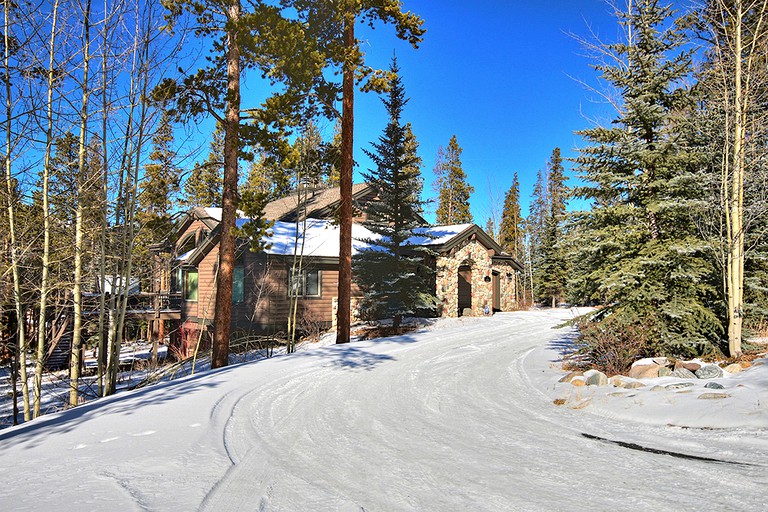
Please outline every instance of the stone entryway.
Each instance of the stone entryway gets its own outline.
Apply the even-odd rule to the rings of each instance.
[[[468,265],[461,265],[458,270],[458,316],[462,316],[464,309],[472,309],[472,267]]]

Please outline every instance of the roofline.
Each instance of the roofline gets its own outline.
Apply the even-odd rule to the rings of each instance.
[[[173,245],[179,240],[181,235],[195,219],[199,220],[205,224],[211,232],[221,223],[207,215],[204,207],[194,207],[179,213],[179,217],[183,216],[183,220],[175,224],[174,228],[166,239],[153,245],[159,248],[166,247],[168,244]]]
[[[466,236],[474,235],[488,248],[493,250],[497,254],[503,254],[503,249],[495,241],[478,226],[476,224],[472,224],[443,244],[434,248],[438,252],[446,252],[450,250],[460,243]]]
[[[492,260],[498,260],[507,261],[511,262],[512,266],[518,271],[524,271],[524,268],[521,263],[516,260],[512,255],[504,254],[500,254],[492,256]]]

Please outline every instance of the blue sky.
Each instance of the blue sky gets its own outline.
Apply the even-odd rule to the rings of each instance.
[[[575,79],[595,84],[597,76],[579,43],[569,33],[586,36],[590,26],[603,40],[614,41],[619,30],[606,0],[544,0],[537,2],[518,0],[404,0],[405,8],[423,16],[427,32],[420,48],[416,50],[396,38],[391,27],[378,24],[375,30],[358,29],[358,38],[363,39],[368,65],[387,68],[395,50],[410,103],[405,108],[404,119],[412,123],[424,164],[425,197],[435,197],[432,188],[434,160],[439,146],[446,146],[454,133],[463,149],[462,162],[470,183],[475,187],[470,203],[475,222],[483,227],[495,204],[499,213],[514,172],[518,172],[521,185],[521,202],[525,211],[539,169],[543,169],[554,147],[560,147],[564,156],[575,156],[575,151],[582,143],[574,131],[592,126],[594,118],[610,119],[611,111],[595,101],[595,96]],[[356,97],[355,156],[359,166],[354,181],[359,181],[359,170],[370,167],[371,163],[361,150],[380,135],[387,120],[385,110],[377,95],[358,93]]]

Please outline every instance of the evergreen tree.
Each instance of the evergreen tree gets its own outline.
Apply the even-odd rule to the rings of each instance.
[[[486,220],[485,231],[490,237],[496,241],[498,240],[498,238],[494,221],[492,217],[490,217]]]
[[[156,243],[168,236],[172,228],[172,212],[177,203],[180,186],[180,170],[175,164],[174,139],[171,118],[167,111],[163,111],[152,140],[153,148],[149,156],[151,162],[145,166],[143,179],[140,186],[139,209],[136,214],[136,221],[140,227],[134,244],[137,270],[135,274],[141,278],[145,289],[150,289],[147,285],[152,275],[153,263],[149,248],[151,244]]]
[[[528,272],[531,291],[531,299],[535,300],[538,296],[537,284],[534,280],[534,269],[538,269],[542,266],[545,231],[549,209],[548,191],[547,182],[547,173],[543,170],[537,171],[537,179],[534,186],[529,207],[529,214],[525,222],[526,236],[528,240],[528,253],[527,258],[529,267]]]
[[[566,208],[567,190],[565,186],[565,180],[564,169],[559,148],[555,148],[547,165],[547,189],[548,211],[544,220],[541,244],[539,250],[540,260],[536,268],[535,277],[537,293],[537,299],[551,302],[553,308],[564,295],[567,277],[566,268],[566,257],[564,253],[563,238],[563,224]]]
[[[519,181],[517,172],[515,172],[513,178],[513,182],[505,197],[504,205],[499,233],[499,243],[505,251],[519,260],[523,259],[524,225],[524,220],[521,213],[520,200]]]
[[[469,201],[470,195],[474,192],[474,188],[467,183],[467,177],[462,167],[461,158],[462,149],[458,144],[455,134],[450,140],[448,148],[441,157],[439,153],[435,171],[437,178],[436,182],[438,193],[437,224],[447,225],[467,223],[473,222]]]
[[[402,122],[402,112],[407,101],[396,59],[392,59],[389,94],[382,100],[387,109],[389,121],[378,142],[372,143],[374,151],[365,151],[377,167],[364,174],[365,180],[377,191],[377,199],[367,206],[368,220],[364,225],[379,237],[364,241],[372,245],[371,249],[362,251],[353,257],[353,266],[357,281],[364,294],[361,305],[364,316],[372,319],[393,318],[395,327],[399,326],[402,317],[434,310],[437,301],[430,291],[429,282],[432,273],[423,260],[429,254],[426,250],[409,242],[420,225],[420,212],[424,204],[419,200],[422,184],[420,173],[421,160],[416,153],[418,144],[408,125]]]
[[[218,123],[210,145],[210,151],[208,157],[201,163],[196,163],[184,184],[184,193],[183,204],[192,207],[196,206],[205,207],[220,207],[222,203],[224,134]]]
[[[606,306],[592,322],[608,321],[621,342],[636,342],[622,337],[628,332],[641,337],[646,352],[690,355],[703,344],[722,335],[722,322],[706,305],[712,298],[712,266],[706,255],[707,247],[697,234],[693,216],[702,206],[702,189],[696,173],[701,162],[691,149],[693,133],[688,128],[694,102],[690,90],[684,86],[692,68],[690,52],[684,49],[686,40],[678,25],[671,22],[672,9],[653,0],[643,0],[634,4],[630,13],[616,13],[620,21],[632,34],[629,44],[617,43],[603,47],[618,59],[619,64],[596,66],[603,76],[621,92],[624,103],[610,128],[598,127],[580,132],[589,143],[576,160],[579,172],[586,185],[578,188],[576,196],[591,200],[591,210],[576,215],[574,262],[583,269],[581,300],[598,300]]]

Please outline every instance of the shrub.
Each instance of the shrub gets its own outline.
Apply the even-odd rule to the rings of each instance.
[[[635,360],[647,356],[656,334],[654,322],[623,322],[615,316],[609,316],[601,319],[591,318],[581,318],[578,323],[579,335],[575,342],[576,350],[566,358],[566,362],[570,366],[582,369],[594,368],[608,375],[624,374],[628,371]]]

